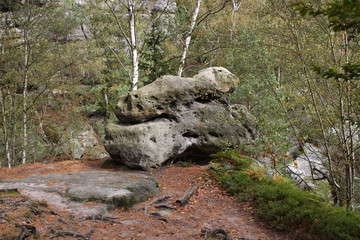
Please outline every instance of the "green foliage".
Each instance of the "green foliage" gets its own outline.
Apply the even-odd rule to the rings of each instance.
[[[63,0],[60,5],[53,9],[51,16],[48,20],[49,27],[48,31],[52,34],[55,34],[57,39],[62,38],[67,38],[73,29],[79,26],[84,23],[84,18],[81,13],[79,4],[72,0]]]
[[[301,225],[308,225],[312,223],[311,215],[313,210],[319,208],[321,204],[325,204],[320,198],[307,192],[303,192],[295,188],[288,182],[283,182],[269,181],[257,190],[257,203],[256,207],[259,209],[259,213],[261,217],[270,222],[273,227],[283,230],[287,228],[298,227]]]
[[[308,14],[314,16],[325,15],[328,19],[329,23],[329,27],[333,28],[336,31],[351,30],[355,32],[359,32],[360,28],[360,4],[358,0],[333,0],[323,5],[316,7],[302,0],[292,4],[295,8],[302,16],[306,16]]]
[[[119,24],[124,28],[125,34],[129,35],[127,27],[127,18],[123,17],[119,17],[116,21],[112,13],[103,1],[95,0],[90,0],[82,7],[82,13],[84,14],[86,24],[90,31],[92,37],[89,41],[92,45],[86,50],[90,50],[89,54],[93,56],[94,62],[90,61],[86,63],[92,68],[89,72],[91,80],[89,79],[84,79],[88,84],[92,82],[98,84],[105,84],[106,83],[112,85],[123,84],[127,84],[131,85],[130,81],[131,69],[131,60],[130,55],[127,49],[128,45],[121,33],[119,28]],[[115,2],[110,4],[113,8],[114,12],[117,16],[125,16],[127,13],[127,9],[122,6],[118,6]],[[137,28],[141,26],[141,21],[137,21]]]
[[[304,110],[313,129],[307,130],[309,125],[298,127],[313,139],[320,140],[324,146],[327,146],[329,164],[327,178],[330,184],[335,190],[337,204],[341,205],[345,202],[347,208],[352,209],[354,204],[354,191],[353,181],[355,177],[356,167],[358,160],[358,144],[354,137],[357,131],[359,120],[359,82],[360,72],[358,51],[360,23],[360,6],[359,1],[347,0],[342,1],[332,0],[317,5],[309,1],[300,1],[293,4],[294,9],[299,12],[308,21],[315,21],[317,28],[324,29],[324,25],[328,27],[322,39],[332,43],[330,48],[322,44],[318,45],[329,55],[318,56],[323,61],[302,61],[305,67],[312,70],[304,79],[306,84],[304,90],[311,94],[303,94],[304,96],[308,95],[312,98]],[[337,130],[342,128],[342,134]],[[336,50],[339,54],[333,55]],[[296,124],[302,125],[299,120]],[[321,131],[312,130],[321,129]]]
[[[107,87],[111,84],[104,84],[100,85],[96,85],[92,87],[88,90],[79,89],[78,93],[83,99],[83,106],[78,109],[82,112],[87,116],[106,116],[107,112],[105,97],[105,93],[108,96],[109,112],[113,112],[115,108],[116,104],[117,96],[125,94],[130,90],[128,85],[116,85],[109,87]]]
[[[331,206],[324,202],[318,197],[312,194],[298,190],[288,183],[280,182],[269,182],[260,188],[257,193],[256,207],[259,209],[259,215],[266,220],[270,222],[273,227],[283,230],[290,228],[305,227],[307,231],[318,237],[316,239],[357,239],[360,233],[360,216],[354,213],[337,206]]]
[[[239,151],[233,150],[215,154],[216,158],[212,164],[211,172],[227,191],[235,196],[241,201],[249,201],[257,210],[259,216],[265,220],[274,228],[280,230],[294,230],[303,229],[300,237],[304,238],[329,239],[357,239],[360,234],[360,216],[343,208],[335,206],[331,206],[319,197],[311,193],[302,191],[293,186],[293,182],[283,179],[275,181],[263,175],[253,175],[251,169],[260,170],[251,166],[248,158],[243,156]],[[235,165],[229,165],[230,162],[235,163]]]
[[[145,39],[145,44],[143,49],[140,55],[140,61],[139,65],[140,69],[144,71],[143,76],[148,79],[142,82],[145,85],[154,81],[161,76],[166,75],[170,73],[170,63],[166,57],[168,53],[165,46],[165,42],[168,36],[162,28],[164,27],[161,24],[161,17],[158,12],[152,11],[150,19],[151,19],[151,28],[150,32],[146,34]]]
[[[0,39],[0,66],[1,70],[0,75],[0,87],[5,95],[2,102],[0,103],[5,110],[5,118],[1,118],[2,127],[7,130],[7,139],[3,139],[8,143],[9,148],[8,155],[12,164],[17,166],[24,146],[22,139],[23,131],[24,126],[26,124],[29,141],[26,148],[28,158],[35,162],[37,158],[44,150],[42,137],[38,127],[39,121],[37,116],[38,107],[43,99],[43,94],[51,89],[54,83],[49,80],[59,69],[58,65],[53,64],[53,54],[51,44],[48,38],[43,34],[48,28],[46,18],[50,16],[54,5],[51,3],[43,5],[38,1],[26,1],[22,4],[16,5],[12,13],[0,14],[1,21],[0,25],[2,32]],[[22,121],[25,111],[27,116],[27,122],[24,124]],[[24,81],[26,75],[27,77],[27,88],[24,90]],[[24,98],[26,99],[27,105],[27,109],[23,110]],[[26,93],[25,98],[21,95]]]
[[[330,78],[337,79],[343,79],[344,81],[359,80],[360,74],[360,65],[358,64],[354,64],[346,63],[345,65],[341,66],[341,67],[340,71],[334,68],[327,69],[323,69],[320,67],[314,67],[314,71],[315,71],[319,74],[328,79]]]
[[[249,175],[244,172],[236,171],[232,172],[229,172],[220,177],[219,178],[218,180],[222,182],[227,191],[232,194],[245,193],[245,192],[250,184],[251,184],[252,180]]]
[[[64,132],[65,128],[59,129],[62,126],[59,126],[59,123],[54,121],[47,121],[45,125],[44,126],[44,132],[47,137],[49,141],[55,144],[58,144],[60,141],[61,137],[61,133]]]
[[[289,134],[288,124],[285,118],[285,115],[281,107],[281,103],[286,104],[286,92],[281,82],[279,74],[281,74],[283,67],[274,65],[271,53],[266,47],[257,33],[251,30],[251,27],[258,28],[256,23],[254,27],[249,24],[242,26],[235,32],[236,36],[232,42],[233,50],[226,55],[227,59],[226,63],[231,71],[235,73],[240,79],[239,87],[230,95],[229,100],[233,103],[244,105],[257,119],[260,137],[253,146],[253,152],[261,153],[267,151],[267,146],[271,146],[273,150],[279,155],[284,155],[289,147],[289,142],[288,138]]]
[[[217,163],[218,162],[223,164],[224,163],[228,163],[233,165],[236,169],[237,170],[243,170],[248,169],[251,165],[253,160],[250,158],[241,154],[240,154],[238,150],[226,150],[228,151],[219,152],[215,154],[212,155],[213,158],[215,158],[213,162]]]
[[[6,12],[13,11],[16,9],[19,4],[19,1],[17,0],[4,0],[0,2],[0,9],[2,12]]]
[[[20,193],[16,190],[1,190],[0,192],[3,193],[10,195],[20,195]],[[1,196],[2,199],[7,197],[5,196]]]

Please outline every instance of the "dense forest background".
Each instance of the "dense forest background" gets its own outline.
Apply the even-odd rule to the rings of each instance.
[[[0,109],[1,113],[0,156],[2,168],[31,162],[48,162],[71,158],[71,149],[62,146],[67,144],[72,135],[83,130],[84,126],[91,125],[102,137],[105,123],[115,119],[113,112],[117,96],[147,84],[166,74],[192,76],[205,67],[223,66],[240,78],[240,85],[229,98],[231,102],[243,104],[258,120],[260,136],[256,144],[242,148],[253,157],[268,156],[273,167],[281,174],[283,166],[280,162],[292,162],[294,157],[288,154],[289,149],[295,145],[302,149],[307,142],[319,147],[326,159],[323,164],[327,170],[315,169],[311,176],[326,181],[334,203],[352,208],[356,197],[356,176],[359,172],[359,134],[360,92],[359,88],[360,60],[359,47],[360,1],[342,0],[291,1],[285,0],[182,0],[161,1],[149,0],[47,0],[8,0],[0,2]]]

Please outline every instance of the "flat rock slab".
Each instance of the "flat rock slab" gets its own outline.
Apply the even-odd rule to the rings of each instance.
[[[44,201],[51,205],[83,215],[91,215],[104,214],[116,207],[128,207],[139,202],[145,201],[149,198],[156,196],[158,192],[158,181],[154,178],[143,174],[103,171],[64,173],[44,175],[33,175],[22,179],[0,180],[0,190],[11,189],[18,189],[20,193],[35,201]],[[83,204],[89,202],[96,202],[96,204]]]

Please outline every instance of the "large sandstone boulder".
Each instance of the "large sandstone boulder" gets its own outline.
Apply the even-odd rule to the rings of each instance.
[[[226,103],[226,94],[232,91],[238,84],[237,78],[226,69],[218,67],[205,69],[192,78],[185,78],[174,76],[163,76],[152,83],[119,98],[115,111],[118,121],[107,125],[104,146],[112,158],[134,168],[148,169],[159,166],[167,160],[190,156],[197,157],[203,157],[218,151],[221,147],[242,145],[251,143],[257,137],[257,132],[255,120],[242,105],[231,106]]]
[[[225,68],[209,68],[203,70],[197,75],[192,78],[185,78],[167,75],[160,78],[152,83],[141,88],[126,95],[120,96],[115,111],[117,117],[121,123],[138,123],[164,117],[170,119],[175,119],[180,113],[188,110],[193,103],[208,103],[214,100],[221,100],[224,95],[232,90],[238,85],[238,79]]]

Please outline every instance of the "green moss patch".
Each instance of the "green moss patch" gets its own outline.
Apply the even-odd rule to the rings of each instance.
[[[296,236],[302,239],[322,239],[326,240],[335,239],[344,239],[348,240],[353,239],[359,239],[360,233],[360,215],[337,206],[333,206],[315,194],[297,189],[291,181],[284,179],[274,181],[269,177],[265,175],[263,169],[255,167],[251,164],[252,160],[236,151],[232,150],[215,154],[212,164],[211,173],[222,185],[225,189],[236,197],[240,201],[249,201],[257,210],[258,216],[267,221],[269,225],[278,230],[288,230],[293,231]]]

